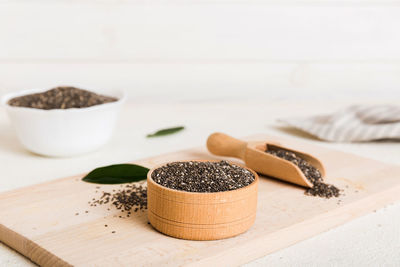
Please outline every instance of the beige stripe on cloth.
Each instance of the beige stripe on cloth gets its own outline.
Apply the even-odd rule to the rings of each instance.
[[[296,118],[280,119],[280,121],[317,137],[323,140],[337,142],[369,141],[387,139],[396,139],[400,140],[400,106],[362,106],[356,105],[340,110],[334,114],[317,116],[302,118]]]

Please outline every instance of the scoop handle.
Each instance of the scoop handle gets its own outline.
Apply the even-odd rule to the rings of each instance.
[[[245,160],[244,159],[247,147],[247,143],[243,141],[237,139],[223,133],[218,133],[218,132],[210,135],[207,140],[207,148],[211,153],[219,156],[234,157]]]

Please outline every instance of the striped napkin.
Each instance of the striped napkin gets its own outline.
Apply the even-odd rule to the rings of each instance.
[[[334,114],[317,116],[305,118],[297,118],[281,119],[281,121],[291,126],[306,132],[323,140],[337,142],[346,142],[369,141],[387,139],[396,139],[400,140],[400,106],[364,106],[356,105],[340,110]]]

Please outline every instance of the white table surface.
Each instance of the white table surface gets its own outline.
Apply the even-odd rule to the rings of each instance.
[[[96,167],[116,163],[120,163],[195,146],[204,145],[207,136],[214,131],[222,131],[237,137],[260,133],[287,136],[349,152],[400,165],[400,142],[383,142],[348,144],[339,144],[322,142],[295,130],[287,129],[275,121],[278,117],[318,114],[333,111],[353,102],[349,100],[320,101],[314,98],[304,98],[299,101],[295,99],[251,100],[207,101],[178,102],[174,104],[162,103],[162,101],[139,101],[131,100],[125,107],[122,113],[115,133],[111,141],[105,147],[95,152],[74,158],[48,158],[35,155],[25,150],[18,142],[4,110],[0,108],[0,165],[2,173],[0,177],[0,192],[71,175],[87,172]],[[400,203],[388,206],[329,231],[249,263],[248,266],[400,266]],[[35,266],[32,262],[6,246],[0,243],[0,266]],[[160,128],[184,124],[188,128],[179,134],[162,138],[146,139],[144,135]],[[377,99],[371,99],[366,102],[374,103]]]

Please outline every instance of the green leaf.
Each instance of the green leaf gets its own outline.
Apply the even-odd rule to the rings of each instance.
[[[117,164],[98,168],[95,169],[85,176],[82,180],[86,182],[92,183],[103,184],[116,184],[136,182],[147,178],[147,174],[149,170],[148,168],[139,165],[131,164]]]
[[[147,136],[148,138],[161,136],[173,134],[180,131],[184,129],[186,127],[180,126],[178,127],[168,128],[159,130],[156,132],[152,134],[148,134]]]

